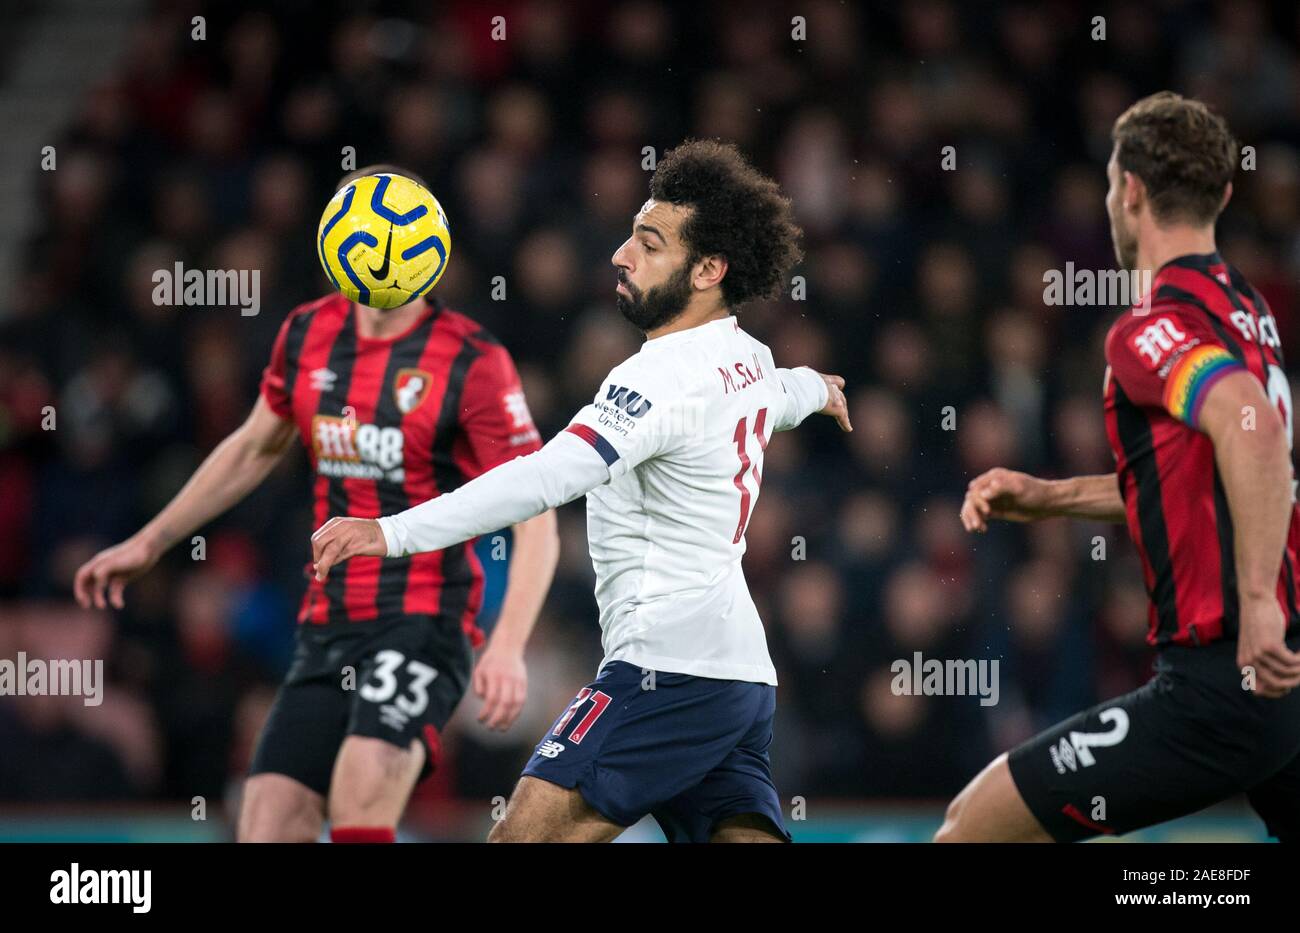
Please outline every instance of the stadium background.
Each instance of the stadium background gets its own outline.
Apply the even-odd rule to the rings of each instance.
[[[1299,360],[1300,9],[1289,3],[868,3],[564,3],[122,2],[18,0],[3,19],[14,54],[0,68],[8,213],[0,304],[0,657],[105,658],[109,681],[101,707],[77,698],[0,698],[0,838],[228,838],[225,819],[289,652],[311,526],[304,456],[297,450],[248,501],[206,530],[206,561],[179,547],[129,591],[125,613],[80,612],[69,597],[72,571],[92,552],[137,530],[248,411],[277,326],[290,308],[325,292],[311,236],[351,145],[358,164],[395,161],[427,177],[450,216],[455,247],[438,295],[488,326],[516,356],[535,418],[549,438],[638,341],[614,309],[609,258],[646,193],[643,147],[660,154],[688,135],[732,139],[783,184],[806,231],[805,296],[746,309],[742,321],[786,365],[808,364],[847,376],[855,433],[814,422],[772,443],[745,564],[782,680],[774,762],[782,795],[808,801],[795,838],[926,838],[944,803],[989,757],[1069,713],[1146,679],[1145,596],[1123,529],[1056,522],[965,537],[956,515],[966,480],[994,464],[1058,476],[1111,470],[1099,406],[1106,309],[1044,306],[1043,271],[1113,265],[1103,201],[1111,120],[1135,98],[1166,86],[1212,102],[1257,154],[1220,226],[1220,249],[1271,301],[1289,360]],[[482,839],[494,796],[507,794],[533,742],[600,659],[581,503],[561,509],[562,565],[530,651],[530,700],[521,721],[503,738],[477,727],[469,699],[446,736],[449,764],[416,794],[407,837]],[[1000,660],[1001,699],[894,696],[889,663],[913,655]],[[156,307],[150,275],[179,261],[187,268],[260,269],[262,309]],[[1261,825],[1232,803],[1147,838],[1262,838]],[[491,41],[491,15],[505,15],[507,41]],[[955,146],[957,170],[941,169],[941,147]],[[55,146],[56,170],[41,171],[42,146]],[[507,300],[490,300],[493,277],[505,278]],[[57,430],[41,429],[45,405],[56,406]],[[793,16],[806,18],[807,39],[791,39]],[[206,39],[191,39],[192,16],[205,17]],[[191,819],[195,796],[208,802],[207,820]],[[1094,16],[1105,16],[1106,40],[1093,40]],[[487,561],[496,595],[505,568]]]

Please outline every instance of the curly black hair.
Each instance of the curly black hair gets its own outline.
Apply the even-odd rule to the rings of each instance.
[[[799,244],[803,233],[794,220],[790,200],[782,195],[776,182],[754,168],[734,145],[716,141],[691,139],[671,150],[661,159],[650,181],[650,194],[656,200],[694,209],[680,230],[692,264],[704,256],[721,255],[729,264],[721,285],[723,301],[733,313],[750,300],[778,298],[791,269],[804,258]]]

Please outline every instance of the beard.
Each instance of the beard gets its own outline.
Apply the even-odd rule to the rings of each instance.
[[[671,322],[683,313],[691,297],[692,289],[690,280],[691,262],[685,262],[670,277],[667,281],[644,292],[619,273],[619,280],[629,292],[632,298],[617,295],[617,305],[620,312],[631,323],[644,332],[654,330]]]
[[[1137,238],[1126,234],[1120,226],[1112,222],[1112,239],[1115,255],[1120,268],[1127,271],[1135,269],[1137,264]]]

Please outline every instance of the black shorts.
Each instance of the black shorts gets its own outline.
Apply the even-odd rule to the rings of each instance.
[[[358,735],[383,739],[403,749],[418,738],[427,749],[420,781],[435,771],[440,755],[439,735],[469,685],[473,654],[469,638],[457,623],[426,616],[382,624],[360,623],[351,628],[299,625],[294,660],[270,712],[251,765],[250,774],[275,773],[286,775],[327,796],[336,757],[346,735]]]
[[[1008,756],[1012,777],[1023,799],[1047,832],[1058,841],[1075,841],[1101,834],[1120,834],[1189,814],[1243,792],[1264,821],[1271,836],[1300,842],[1300,690],[1276,700],[1263,698],[1244,689],[1233,640],[1200,647],[1169,646],[1159,653],[1153,678],[1133,692],[1098,705],[1052,727],[1014,749]],[[1288,641],[1296,651],[1300,638]]]

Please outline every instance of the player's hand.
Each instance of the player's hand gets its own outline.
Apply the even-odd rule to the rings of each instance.
[[[312,535],[313,567],[317,581],[325,581],[331,568],[345,560],[358,556],[374,556],[383,557],[387,555],[387,544],[377,520],[348,517],[333,517]]]
[[[142,535],[136,535],[123,542],[99,552],[79,568],[74,578],[74,595],[80,607],[104,609],[110,604],[117,609],[124,609],[123,592],[126,584],[149,570],[158,561],[159,553]],[[105,590],[109,594],[106,603]]]
[[[1254,671],[1254,693],[1267,698],[1280,698],[1300,684],[1300,655],[1288,649],[1284,639],[1286,620],[1276,599],[1270,596],[1262,599],[1242,599],[1240,603],[1237,661],[1239,669]]]
[[[485,702],[477,720],[491,730],[505,731],[514,723],[522,710],[527,696],[527,674],[522,652],[513,648],[501,646],[494,640],[490,642],[478,659],[473,672],[472,683],[475,694]]]
[[[1047,482],[1027,474],[1002,468],[995,468],[980,475],[969,483],[960,514],[963,525],[968,532],[987,532],[987,520],[994,519],[1022,522],[1034,521],[1045,516],[1049,501]]]
[[[819,413],[833,417],[844,432],[851,432],[852,428],[849,417],[846,399],[843,390],[846,381],[840,376],[836,375],[819,374],[827,384],[828,390],[828,400],[826,406]]]

